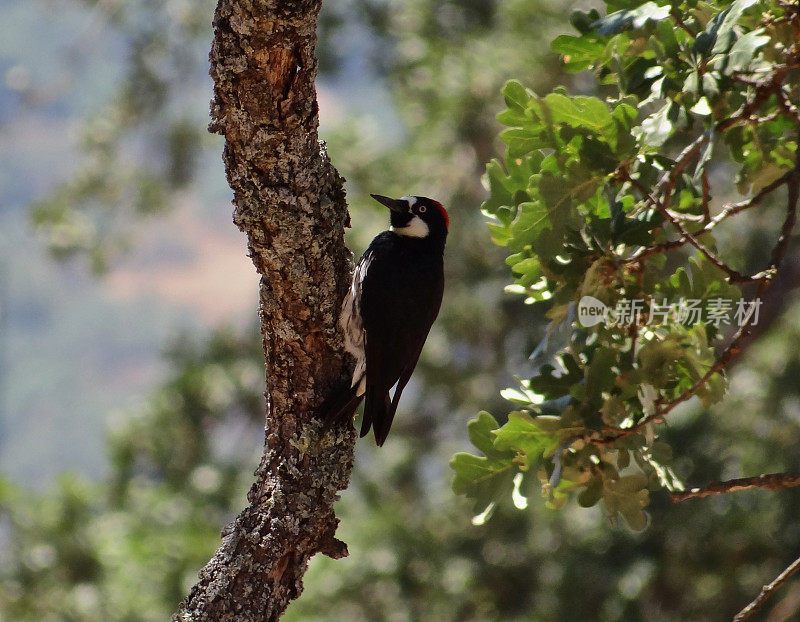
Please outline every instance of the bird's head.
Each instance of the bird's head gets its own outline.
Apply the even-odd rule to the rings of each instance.
[[[372,198],[390,209],[390,221],[392,230],[399,235],[415,238],[426,238],[430,236],[443,240],[446,238],[449,226],[449,215],[441,203],[430,198],[417,196],[406,196],[399,199],[394,199],[380,195],[371,194]]]

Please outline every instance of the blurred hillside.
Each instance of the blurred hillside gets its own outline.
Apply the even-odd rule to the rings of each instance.
[[[243,237],[230,222],[230,198],[220,158],[221,139],[208,135],[197,145],[195,182],[175,196],[170,215],[139,220],[127,234],[126,251],[115,256],[104,279],[93,278],[81,257],[58,263],[46,252],[44,240],[33,232],[28,207],[80,172],[82,123],[101,112],[125,78],[120,69],[131,47],[128,32],[114,27],[100,9],[75,2],[42,0],[22,3],[7,1],[0,3],[5,16],[0,31],[0,278],[0,469],[21,483],[42,486],[63,470],[73,470],[97,478],[108,472],[103,443],[108,423],[139,407],[164,374],[161,351],[178,333],[202,333],[221,325],[249,326],[256,316],[257,279],[247,256]],[[364,122],[381,125],[386,141],[397,140],[400,131],[384,86],[363,64],[364,31],[340,43],[345,56],[336,79],[324,82],[319,92],[323,126],[339,123],[343,114],[366,115]],[[211,88],[203,48],[210,39],[210,12],[189,74],[182,77],[182,97],[199,129],[205,127]],[[174,14],[187,8],[173,1],[168,8]],[[346,105],[339,97],[348,92]]]
[[[63,470],[74,470],[96,477],[107,471],[103,445],[108,417],[115,412],[141,406],[142,397],[165,373],[159,352],[175,332],[203,329],[222,321],[238,323],[250,321],[256,286],[238,235],[226,217],[227,192],[219,159],[209,152],[207,182],[185,197],[183,210],[175,216],[168,236],[163,222],[150,221],[132,242],[133,254],[120,258],[106,281],[94,279],[79,262],[55,263],[31,229],[27,206],[77,171],[79,129],[83,117],[96,111],[112,93],[119,79],[118,68],[125,54],[125,39],[102,23],[95,12],[70,2],[3,2],[4,17],[0,45],[0,221],[0,300],[2,304],[0,400],[0,469],[23,483],[41,485]],[[209,80],[194,78],[198,114],[205,110]],[[179,290],[158,283],[177,274],[189,277]]]

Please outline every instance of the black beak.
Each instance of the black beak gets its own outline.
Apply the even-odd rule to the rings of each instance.
[[[394,199],[385,196],[374,194],[370,194],[371,197],[388,208],[393,212],[403,214],[408,212],[409,206],[406,201]]]

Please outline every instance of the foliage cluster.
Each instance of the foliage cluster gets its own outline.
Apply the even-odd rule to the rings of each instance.
[[[483,205],[496,244],[506,248],[514,282],[507,290],[525,296],[528,303],[548,301],[552,325],[575,322],[575,329],[558,355],[558,367],[548,364],[503,395],[520,406],[502,427],[485,411],[469,424],[471,441],[485,456],[461,453],[454,457],[455,491],[475,498],[478,511],[488,511],[497,497],[529,488],[538,479],[550,507],[561,507],[571,491],[584,507],[603,501],[610,520],[621,516],[632,529],[644,529],[650,492],[663,487],[672,492],[683,487],[669,465],[672,449],[657,438],[653,425],[693,395],[706,407],[722,399],[726,388],[724,372],[758,317],[760,298],[776,275],[795,219],[800,169],[797,163],[800,10],[795,4],[748,1],[691,2],[608,2],[608,15],[578,11],[570,19],[579,36],[561,35],[551,43],[571,72],[592,69],[608,96],[571,96],[560,87],[542,98],[515,80],[503,88],[507,108],[498,115],[506,148],[505,161],[491,160],[486,175],[491,196]],[[716,226],[753,207],[785,185],[787,194],[784,222],[765,268],[753,275],[744,275],[715,240]],[[710,179],[718,162],[730,160],[737,166],[736,189],[748,199],[724,205],[712,195]],[[617,317],[590,326],[579,318],[585,298],[618,310]],[[726,309],[728,314],[686,316],[678,311],[688,304]],[[696,255],[688,259],[673,252],[690,246]]]

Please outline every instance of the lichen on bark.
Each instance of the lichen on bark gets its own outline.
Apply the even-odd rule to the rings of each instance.
[[[334,537],[338,521],[332,508],[339,491],[347,487],[352,466],[355,431],[350,428],[323,433],[314,411],[332,389],[347,379],[348,371],[335,323],[353,261],[342,237],[349,220],[341,178],[330,162],[318,136],[318,111],[314,83],[318,63],[314,55],[317,18],[322,0],[219,0],[214,20],[215,36],[209,60],[214,86],[210,130],[225,135],[224,164],[234,196],[234,223],[247,234],[249,255],[260,275],[260,315],[266,364],[266,417],[264,453],[248,496],[249,506],[224,530],[220,548],[199,574],[199,580],[172,620],[277,620],[302,589],[302,578],[310,558],[318,552],[334,557],[346,556],[348,548]]]

